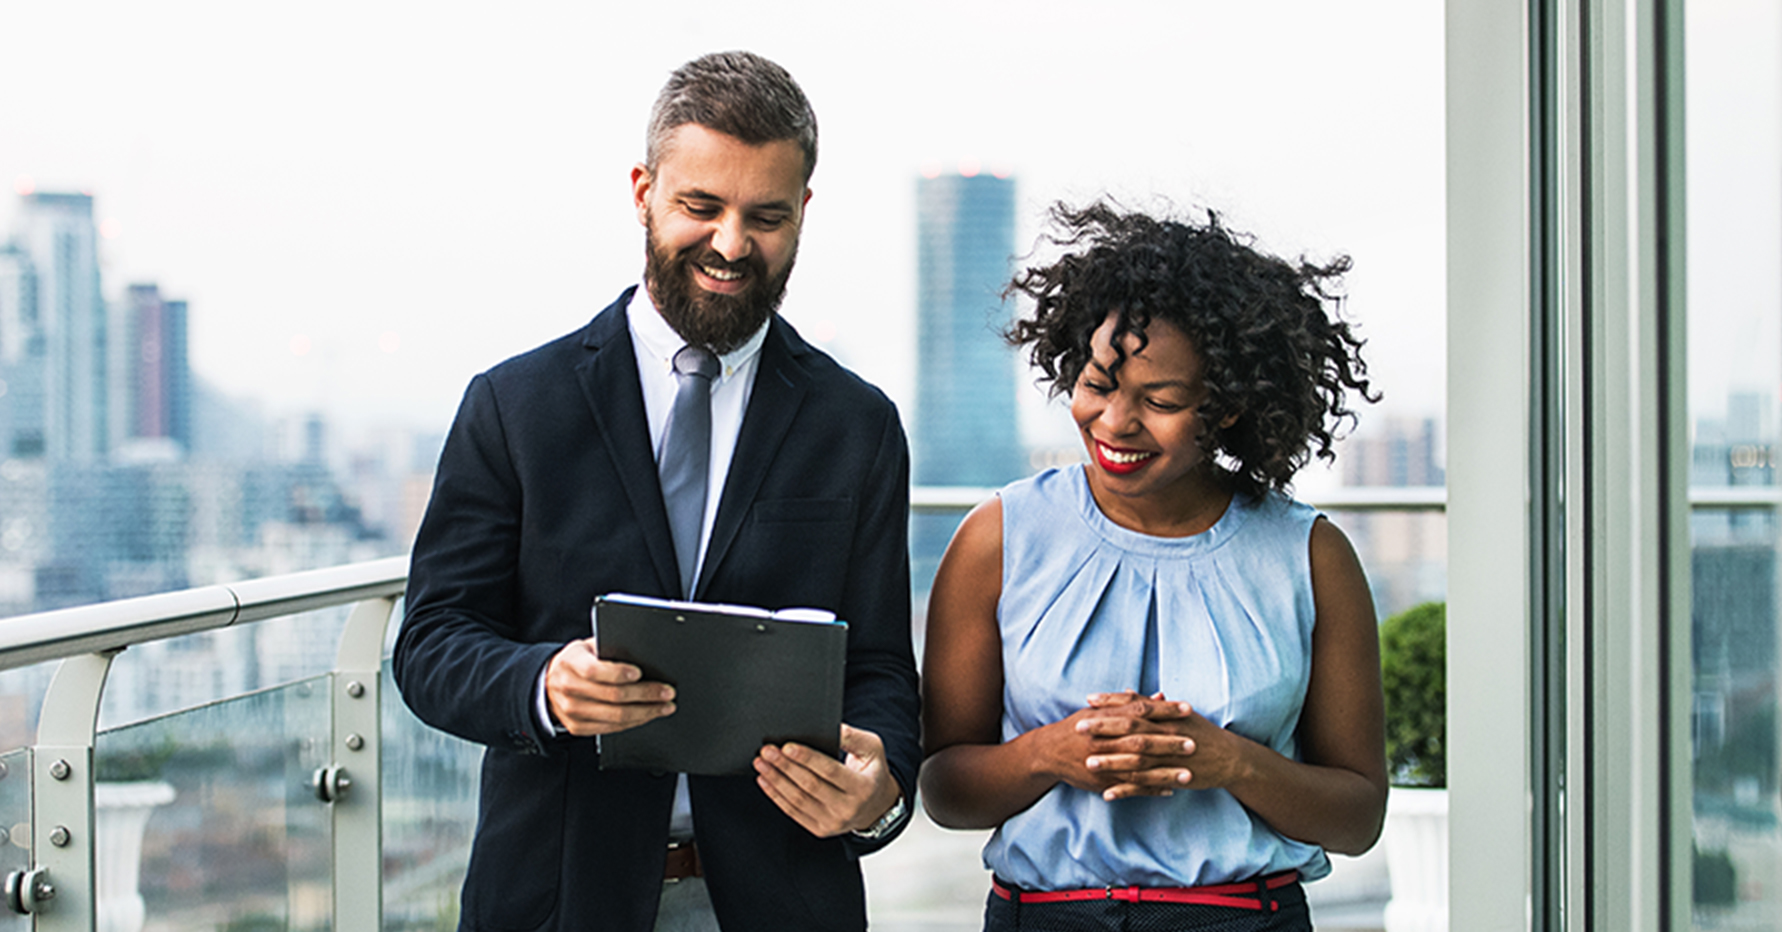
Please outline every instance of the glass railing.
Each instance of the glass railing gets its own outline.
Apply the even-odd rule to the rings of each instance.
[[[381,929],[383,656],[389,620],[405,585],[406,559],[395,559],[12,618],[0,623],[0,669],[19,672],[13,683],[42,682],[45,663],[55,664],[41,696],[5,695],[11,719],[24,719],[36,705],[35,744],[7,755],[0,787],[7,923],[42,930],[216,929],[237,932],[277,929]],[[171,698],[214,692],[264,657],[254,637],[193,639],[206,632],[274,631],[265,621],[309,618],[334,606],[353,606],[345,623],[315,631],[334,640],[331,668],[272,687],[226,695],[168,712],[101,728],[101,712],[115,659],[125,649],[158,662],[116,664],[120,685],[132,686],[129,707],[140,710]],[[223,651],[208,657],[196,647]]]
[[[96,909],[101,929],[141,929],[150,914],[159,926],[182,929],[305,930],[329,928],[333,903],[329,809],[304,790],[313,773],[329,765],[329,678],[320,676],[98,733],[93,755]]]
[[[0,910],[0,932],[16,929],[116,930],[453,929],[475,816],[480,749],[419,723],[399,699],[385,661],[408,568],[402,558],[0,620],[0,726],[32,743],[0,756],[0,862],[9,908]],[[988,880],[977,855],[987,833],[947,831],[919,819],[898,842],[863,862],[875,930],[977,929]],[[1441,520],[1441,489],[1349,489],[1315,502],[1347,525],[1405,516]],[[1384,873],[1364,866],[1346,888],[1329,887],[1313,900],[1333,912],[1380,910]],[[911,506],[919,514],[960,515],[992,493],[985,489],[917,489]]]

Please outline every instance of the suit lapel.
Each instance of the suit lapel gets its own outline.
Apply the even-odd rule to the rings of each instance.
[[[680,586],[672,542],[650,442],[633,348],[624,313],[634,289],[628,289],[616,302],[598,315],[586,329],[583,345],[588,351],[575,370],[596,425],[614,462],[616,472],[646,542],[662,593],[678,595]]]
[[[808,389],[808,378],[796,358],[805,350],[789,327],[777,315],[772,318],[740,431],[695,592],[701,594],[731,546],[778,452]]]

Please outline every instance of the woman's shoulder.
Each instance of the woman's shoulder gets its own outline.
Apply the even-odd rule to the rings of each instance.
[[[997,496],[1018,514],[1057,509],[1076,509],[1082,495],[1088,491],[1082,477],[1083,467],[1078,465],[1048,468],[1038,473],[1010,483],[998,491]]]
[[[1295,498],[1281,490],[1270,489],[1258,494],[1247,495],[1242,493],[1234,494],[1232,508],[1243,512],[1244,523],[1302,534],[1309,533],[1313,524],[1322,514],[1317,508]]]

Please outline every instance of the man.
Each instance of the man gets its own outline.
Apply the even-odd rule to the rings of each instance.
[[[631,170],[636,211],[646,231],[645,289],[630,288],[583,329],[497,366],[472,380],[442,454],[431,501],[413,550],[407,613],[393,664],[405,700],[425,722],[484,745],[480,815],[463,894],[462,929],[649,929],[717,921],[726,929],[863,929],[865,900],[856,860],[902,830],[919,764],[916,675],[909,639],[906,442],[893,406],[883,395],[807,344],[775,312],[794,261],[816,157],[816,120],[799,86],[778,65],[744,52],[695,59],[674,73],[653,108],[645,162]],[[765,606],[828,608],[849,624],[841,762],[801,745],[763,748],[751,779],[599,769],[597,738],[674,713],[673,690],[626,664],[601,661],[589,636],[592,601],[607,591]],[[684,437],[695,432],[701,445],[687,455]]]

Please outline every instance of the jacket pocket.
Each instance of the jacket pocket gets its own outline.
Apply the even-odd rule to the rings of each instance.
[[[493,748],[485,754],[481,780],[479,821],[464,884],[466,927],[491,932],[524,932],[542,927],[556,910],[562,877],[567,756],[522,756]]]
[[[817,499],[766,499],[757,502],[730,552],[737,562],[727,565],[726,581],[734,586],[738,601],[772,607],[803,606],[839,611],[846,587],[855,530],[855,501],[847,498]]]

